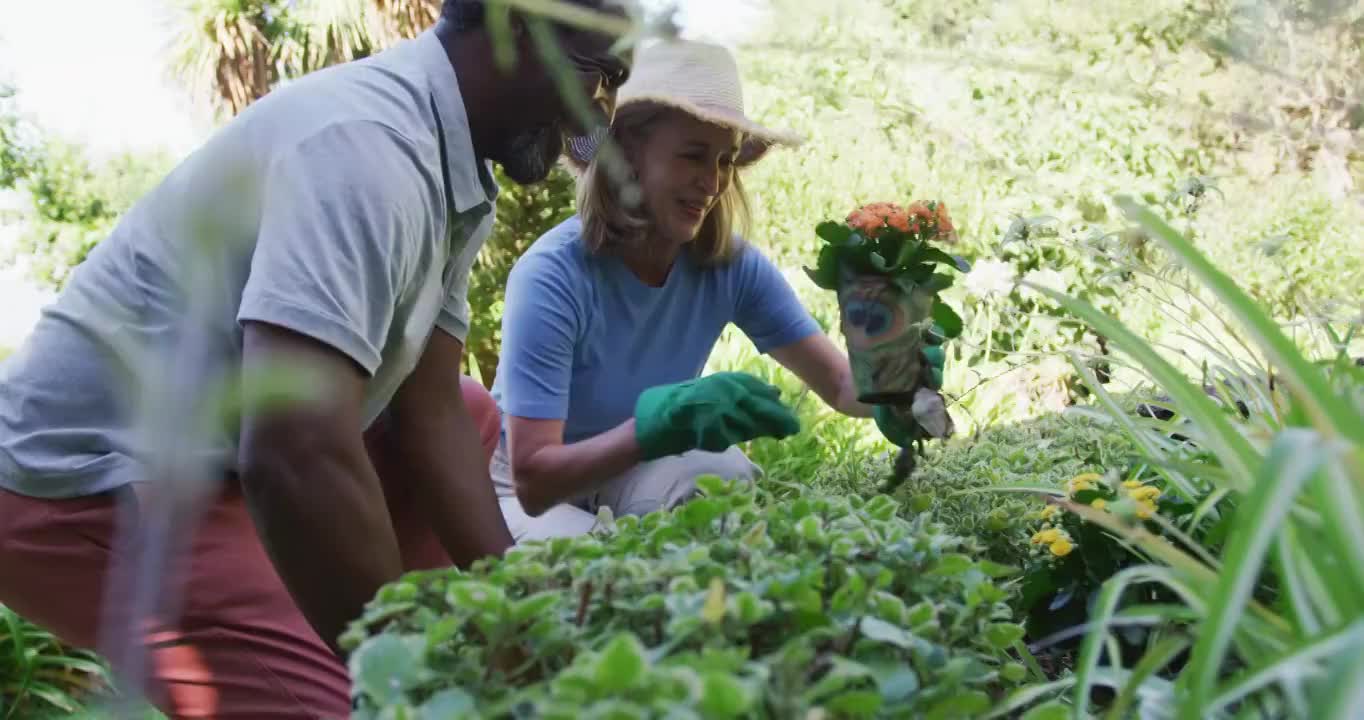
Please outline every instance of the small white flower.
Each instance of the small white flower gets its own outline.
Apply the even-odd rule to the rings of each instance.
[[[967,291],[977,297],[985,298],[995,295],[1007,295],[1012,291],[1016,278],[1016,272],[1012,264],[997,260],[985,259],[978,261],[965,277],[964,282]]]

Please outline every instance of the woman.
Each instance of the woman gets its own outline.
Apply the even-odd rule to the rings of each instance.
[[[514,266],[507,285],[499,372],[493,390],[504,417],[503,436],[490,467],[508,527],[518,541],[582,534],[593,528],[597,508],[609,505],[616,515],[642,514],[680,504],[693,494],[698,475],[752,479],[759,470],[733,445],[759,437],[785,437],[798,431],[798,423],[772,387],[747,374],[725,373],[697,378],[722,330],[733,321],[759,349],[795,373],[835,410],[852,417],[872,417],[872,407],[858,402],[847,357],[824,335],[774,265],[733,231],[747,210],[738,170],[757,161],[773,144],[796,145],[792,136],[764,128],[744,117],[737,67],[725,48],[693,42],[667,40],[637,52],[631,79],[620,88],[611,134],[627,161],[642,200],[628,207],[600,159],[586,167],[579,189],[578,214],[545,234]]]

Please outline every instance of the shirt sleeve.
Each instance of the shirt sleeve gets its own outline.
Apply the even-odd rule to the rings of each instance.
[[[455,274],[447,297],[437,319],[437,327],[465,344],[470,327],[470,308],[468,300],[468,292],[472,267],[480,250],[490,236],[492,225],[495,220],[495,208],[490,207],[489,211],[480,218],[452,216],[451,222],[477,225],[470,233],[461,227],[453,228],[454,234],[462,239],[463,244],[454,260],[453,270]]]
[[[779,270],[767,257],[751,244],[746,244],[735,262],[735,309],[734,322],[752,341],[759,352],[764,354],[822,331],[819,325],[802,304],[793,289]]]
[[[424,179],[416,169],[421,166],[410,143],[391,130],[372,123],[342,123],[317,132],[273,160],[263,188],[260,229],[237,315],[238,322],[257,321],[284,327],[327,344],[347,355],[371,375],[377,370],[400,296],[422,222],[418,207],[425,199]]]
[[[526,418],[563,420],[567,418],[573,359],[580,325],[579,301],[572,290],[573,284],[569,272],[552,257],[545,254],[530,254],[522,257],[513,268],[507,281],[502,322],[502,341],[498,372],[502,388],[502,404],[505,414]]]

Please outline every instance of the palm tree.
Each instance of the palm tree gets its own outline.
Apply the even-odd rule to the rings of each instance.
[[[197,93],[210,94],[215,105],[234,115],[252,101],[262,96],[279,81],[281,48],[288,35],[285,24],[278,12],[278,3],[267,0],[181,0],[185,29],[177,33],[174,70]]]
[[[323,67],[365,57],[401,39],[414,37],[436,21],[441,0],[179,0],[185,30],[178,34],[174,71],[197,92],[209,96],[218,109],[234,115],[282,81],[300,76]]]

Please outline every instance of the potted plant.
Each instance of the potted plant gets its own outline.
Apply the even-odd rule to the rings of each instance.
[[[924,350],[960,335],[963,320],[939,295],[953,283],[953,276],[938,271],[940,267],[963,272],[966,263],[936,247],[937,243],[955,243],[957,236],[945,204],[939,201],[914,202],[906,207],[884,201],[857,208],[842,221],[824,221],[817,226],[816,233],[824,242],[815,268],[804,268],[816,286],[837,292],[841,330],[845,337],[860,402],[886,406],[916,433],[915,440],[946,437],[952,434],[952,423],[939,390],[942,377],[935,377]]]

